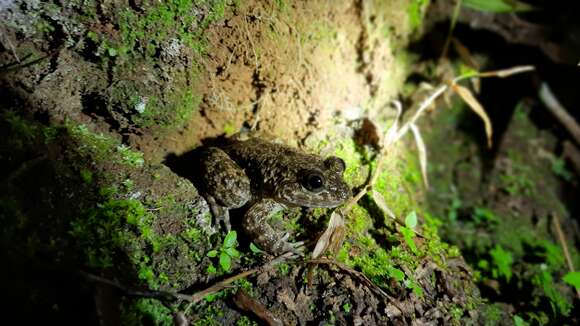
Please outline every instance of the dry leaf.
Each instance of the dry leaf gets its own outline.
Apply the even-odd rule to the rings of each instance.
[[[428,178],[427,171],[427,151],[426,146],[422,138],[419,128],[415,124],[411,124],[410,126],[413,133],[418,150],[419,154],[419,158],[421,171],[424,183],[426,189],[429,188]]]
[[[396,220],[396,216],[395,215],[392,211],[387,205],[385,200],[381,193],[373,189],[372,191],[372,195],[373,199],[379,208],[386,214],[393,219]]]
[[[396,136],[393,142],[397,141],[407,133],[409,129],[411,124],[414,124],[430,105],[434,103],[436,99],[448,89],[448,85],[442,85],[435,90],[428,98],[421,102],[420,106],[410,120],[405,123],[398,131]]]
[[[473,69],[477,71],[481,70],[479,65],[473,57],[470,52],[468,48],[457,39],[456,38],[452,38],[452,44],[453,44],[456,51],[463,62]]]
[[[340,246],[344,237],[344,232],[345,226],[344,219],[342,215],[342,210],[336,209],[332,213],[326,229],[317,242],[312,254],[312,259],[316,259],[320,257],[329,249],[335,248]]]
[[[485,128],[487,139],[487,144],[490,149],[492,146],[492,133],[493,133],[491,121],[488,116],[483,107],[479,102],[473,95],[470,90],[460,85],[456,84],[452,84],[451,87],[479,117],[483,120]]]
[[[527,72],[536,70],[535,69],[535,67],[530,65],[525,65],[527,66],[516,66],[511,68],[499,70],[480,73],[478,76],[481,77],[496,77],[503,78],[513,76],[511,75]]]
[[[397,136],[399,129],[399,122],[402,112],[402,104],[398,101],[393,101],[393,106],[394,104],[396,111],[397,109],[397,114],[393,122],[393,123],[387,131],[384,137],[383,146],[383,148],[387,148],[397,140]]]

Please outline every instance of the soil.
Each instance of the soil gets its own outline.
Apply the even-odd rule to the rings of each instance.
[[[388,43],[375,42],[367,35],[366,16],[370,15],[362,5],[351,2],[345,2],[331,6],[322,2],[292,2],[287,5],[291,7],[281,12],[272,4],[248,1],[230,16],[210,28],[206,34],[211,48],[205,61],[206,69],[200,81],[202,102],[185,127],[160,138],[144,135],[133,140],[132,144],[154,160],[164,157],[169,153],[180,155],[200,145],[204,139],[233,134],[245,127],[273,135],[294,146],[302,144],[307,136],[333,126],[335,118],[345,111],[364,105],[366,100],[378,94],[382,98],[374,98],[377,102],[394,97],[397,87],[385,80],[401,78],[401,68],[394,64],[394,55]],[[389,71],[388,73],[375,74],[374,71]],[[384,21],[390,17],[378,17]]]

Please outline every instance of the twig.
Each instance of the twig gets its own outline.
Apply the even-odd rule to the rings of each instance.
[[[243,310],[250,312],[254,314],[259,318],[270,326],[282,326],[285,324],[261,303],[255,299],[249,296],[241,288],[235,295],[233,300],[237,307]]]
[[[19,64],[21,63],[21,61],[12,42],[11,41],[9,36],[7,34],[5,39],[6,41],[6,42],[10,48],[11,51],[14,57]]]
[[[131,296],[162,298],[168,298],[172,297],[176,299],[187,301],[194,304],[200,301],[206,296],[217,292],[225,288],[230,286],[230,284],[238,280],[249,276],[255,273],[264,271],[281,262],[293,256],[293,252],[288,252],[281,255],[261,266],[243,272],[223,280],[203,290],[190,295],[168,291],[142,290],[137,290],[129,288],[115,281],[111,280],[86,272],[81,272],[81,275],[89,280],[98,282],[112,286]]]
[[[580,127],[575,120],[562,105],[558,100],[551,90],[547,83],[543,82],[540,87],[538,95],[544,104],[550,112],[566,129],[572,136],[576,143],[580,145]]]
[[[289,258],[293,255],[292,251],[279,256],[265,264],[259,267],[254,268],[243,272],[225,279],[201,291],[195,293],[191,295],[181,294],[179,293],[174,297],[188,301],[194,304],[202,300],[206,296],[220,291],[221,290],[230,286],[230,284],[236,281],[247,277],[253,274],[264,271],[281,262]]]
[[[176,297],[177,293],[165,291],[143,290],[137,290],[129,288],[115,281],[96,275],[87,272],[81,271],[80,274],[88,280],[93,282],[97,282],[109,285],[119,290],[125,294],[129,296],[141,297],[156,298],[167,298]]]
[[[575,270],[572,259],[568,250],[568,248],[565,236],[562,230],[558,215],[554,214],[553,220],[557,236],[559,240],[561,246],[570,272],[574,272]],[[576,288],[576,293],[579,300],[580,298],[580,289]]]
[[[386,299],[392,303],[402,313],[404,312],[402,308],[398,306],[396,299],[385,292],[381,288],[376,285],[365,275],[361,272],[355,270],[333,259],[321,258],[305,260],[304,263],[311,264],[318,264],[333,265],[337,267],[341,270],[350,275],[358,279],[363,284],[372,291]]]
[[[456,0],[456,3],[454,7],[448,32],[439,60],[441,60],[445,57],[447,56],[448,51],[452,36],[461,8],[461,4],[462,0]]]
[[[29,169],[33,167],[44,160],[48,158],[46,154],[41,155],[34,158],[24,162],[14,171],[8,176],[6,180],[5,179],[6,184],[10,184],[23,173],[25,172]]]
[[[247,20],[245,16],[243,20],[244,24],[244,29],[247,35],[249,41],[252,48],[253,55],[254,55],[255,66],[256,74],[259,70],[259,67],[258,58],[257,54],[255,50],[255,45],[253,39],[249,30]]]
[[[571,141],[565,140],[562,145],[563,149],[563,157],[568,158],[572,163],[575,169],[577,174],[580,175],[580,151]]]

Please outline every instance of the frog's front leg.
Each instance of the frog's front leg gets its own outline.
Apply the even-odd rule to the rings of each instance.
[[[279,254],[291,251],[299,255],[303,255],[302,250],[303,242],[297,242],[293,243],[288,241],[289,234],[277,231],[269,224],[269,219],[278,212],[286,208],[285,206],[271,199],[262,199],[251,206],[246,213],[243,220],[243,226],[245,230],[254,242],[270,253]]]
[[[228,209],[239,208],[248,202],[251,197],[250,181],[243,169],[238,166],[224,151],[216,147],[209,147],[202,153],[200,177],[202,190],[214,216],[219,221],[223,221],[229,232],[231,228]]]

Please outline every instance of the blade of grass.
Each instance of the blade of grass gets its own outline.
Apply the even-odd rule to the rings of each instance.
[[[490,149],[492,146],[492,137],[493,131],[491,121],[488,116],[483,107],[476,98],[475,98],[470,90],[458,84],[452,84],[451,87],[479,117],[483,120],[486,134],[487,138],[487,144]]]

